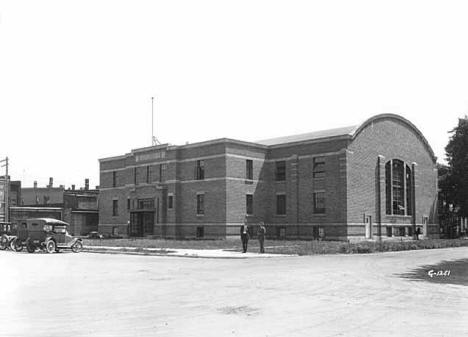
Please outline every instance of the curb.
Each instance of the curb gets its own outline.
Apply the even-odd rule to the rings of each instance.
[[[150,256],[173,257],[198,258],[225,259],[273,258],[276,257],[286,257],[299,256],[297,255],[269,254],[247,253],[247,255],[242,253],[223,250],[202,250],[180,249],[145,248],[129,247],[114,247],[92,246],[83,246],[83,252],[102,254],[116,254],[137,255]]]

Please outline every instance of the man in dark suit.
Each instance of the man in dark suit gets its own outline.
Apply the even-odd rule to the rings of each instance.
[[[247,252],[247,248],[249,237],[249,228],[247,222],[247,217],[245,217],[243,225],[241,225],[240,229],[240,233],[243,249],[243,253],[245,253]]]
[[[264,242],[266,233],[266,229],[264,223],[260,221],[259,226],[257,233],[257,236],[259,241],[260,249],[260,253],[264,253]]]

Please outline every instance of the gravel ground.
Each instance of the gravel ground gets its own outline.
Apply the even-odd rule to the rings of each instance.
[[[459,279],[456,274],[467,269],[468,248],[459,248],[356,255],[329,255],[259,259],[198,259],[171,257],[95,254],[88,253],[32,254],[0,251],[0,336],[10,337],[19,336],[205,336],[451,336],[468,336],[468,307],[467,284],[450,283],[450,278]],[[446,261],[457,261],[457,267],[450,275],[433,277],[446,278],[445,283],[432,282],[419,276],[421,267],[431,269],[441,265],[450,266]]]

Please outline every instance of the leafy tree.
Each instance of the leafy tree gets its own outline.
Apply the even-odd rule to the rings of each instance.
[[[446,192],[448,202],[453,203],[454,209],[459,216],[468,217],[468,118],[466,115],[464,118],[460,118],[458,125],[450,132],[452,135],[445,149],[448,163],[448,170],[442,175],[440,174],[445,172],[439,170],[439,183],[441,190]]]

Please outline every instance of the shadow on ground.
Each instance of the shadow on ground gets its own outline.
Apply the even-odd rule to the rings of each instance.
[[[424,265],[406,273],[397,275],[397,276],[415,281],[425,281],[434,283],[464,285],[468,287],[468,258],[448,261],[443,261],[434,265]]]

